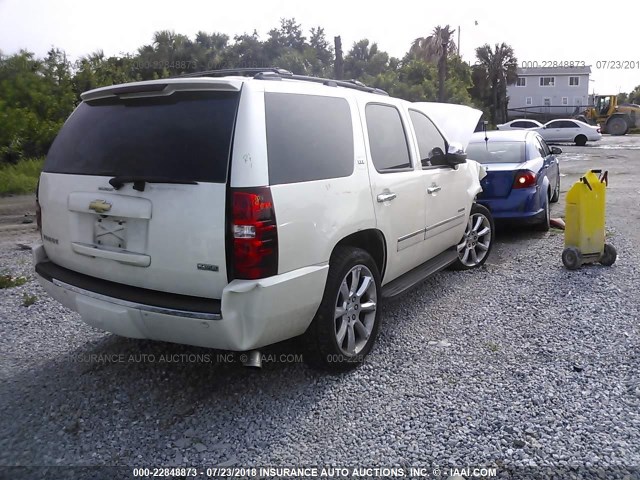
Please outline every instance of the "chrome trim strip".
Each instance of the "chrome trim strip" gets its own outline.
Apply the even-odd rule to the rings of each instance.
[[[122,306],[151,312],[197,319],[212,320],[222,320],[222,314],[198,312],[192,312],[136,303],[107,296],[90,291],[53,279],[54,286],[55,285],[81,295]]]
[[[462,213],[448,219],[442,221],[429,227],[427,227],[425,231],[428,232],[432,230],[448,223],[456,220],[460,218],[464,217],[464,213]]]
[[[417,235],[419,235],[425,232],[426,229],[422,229],[412,233],[408,234],[398,238],[398,243],[413,237]]]

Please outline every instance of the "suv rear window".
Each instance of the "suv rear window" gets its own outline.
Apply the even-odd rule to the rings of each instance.
[[[239,98],[239,92],[176,92],[171,95],[122,100],[111,98],[81,103],[65,124],[56,138],[48,154],[44,168],[44,172],[86,175],[122,176],[145,176],[164,177],[180,180],[222,183],[226,181],[234,125]]]
[[[269,183],[274,185],[350,176],[354,169],[354,154],[352,120],[348,102],[342,98],[310,95],[278,93],[265,93],[265,100],[267,144],[269,163]]]

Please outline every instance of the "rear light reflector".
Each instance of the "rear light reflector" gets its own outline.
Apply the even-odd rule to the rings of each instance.
[[[42,222],[41,207],[39,201],[39,186],[40,182],[39,179],[36,188],[36,192],[35,213],[37,229],[38,231],[42,232]]]
[[[524,170],[516,173],[515,179],[514,183],[513,188],[528,188],[536,185],[536,176],[534,172],[526,170]]]
[[[231,261],[232,278],[239,279],[256,279],[276,275],[278,260],[278,245],[277,226],[271,193],[269,187],[259,187],[247,189],[231,189],[231,226],[230,230],[232,246]]]

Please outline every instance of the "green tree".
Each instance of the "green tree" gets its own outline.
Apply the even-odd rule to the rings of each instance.
[[[64,52],[55,48],[50,50],[43,60],[36,59],[33,53],[23,50],[16,54],[8,56],[0,55],[0,162],[14,163],[24,157],[32,157],[41,156],[45,154],[62,124],[75,106],[75,95],[72,87],[70,65]]]
[[[640,104],[640,85],[638,85],[629,93],[628,98],[628,102],[636,104]]]
[[[225,50],[228,48],[229,38],[226,34],[216,33],[209,34],[200,30],[196,35],[195,40],[192,45],[192,53],[191,57],[193,63],[189,65],[189,69],[196,71],[226,68],[223,62]]]
[[[272,66],[269,58],[265,50],[263,42],[260,41],[258,33],[255,30],[251,35],[247,34],[238,35],[234,36],[234,43],[225,50],[223,56],[223,64],[229,68],[256,68]]]
[[[333,71],[334,54],[332,47],[326,38],[323,27],[317,27],[311,28],[310,32],[309,45],[304,49],[304,54],[310,65],[308,73],[315,76],[330,77]]]
[[[446,92],[447,88],[446,84],[448,76],[447,72],[449,57],[455,52],[456,48],[452,36],[456,31],[451,29],[448,24],[444,27],[439,26],[435,27],[431,35],[427,37],[420,37],[415,40],[411,46],[409,53],[410,56],[417,59],[421,59],[429,63],[436,63],[438,68],[438,102],[445,102],[447,98]]]
[[[491,123],[495,125],[496,123],[506,121],[507,113],[507,85],[515,83],[517,76],[517,59],[512,48],[505,43],[497,44],[493,50],[490,45],[486,44],[476,49],[476,54],[479,64],[478,68],[481,75],[485,76],[490,89],[491,94],[490,113]]]
[[[385,52],[379,50],[376,43],[370,44],[369,39],[363,39],[355,43],[344,59],[344,76],[348,79],[355,79],[363,81],[366,83],[378,75],[386,71],[389,66],[389,55]]]
[[[72,80],[74,90],[78,99],[81,93],[95,88],[134,81],[143,79],[138,67],[139,63],[131,56],[113,57],[106,58],[103,51],[99,50],[95,52],[79,59],[75,65],[75,73]]]

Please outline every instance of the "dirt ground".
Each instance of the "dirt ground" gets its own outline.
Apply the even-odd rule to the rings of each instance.
[[[37,235],[35,219],[35,195],[18,195],[16,196],[0,197],[0,245],[7,243],[31,243],[37,239]]]
[[[607,201],[608,228],[612,235],[624,235],[636,241],[640,241],[640,228],[637,223],[640,218],[640,135],[628,135],[620,137],[607,136],[598,142],[591,142],[583,147],[566,144],[559,145],[563,151],[560,164],[562,180],[560,201],[552,206],[552,217],[564,217],[564,209],[566,192],[579,177],[590,169],[601,169],[609,171],[609,186]],[[20,195],[0,198],[0,243],[30,243],[37,239],[35,220],[35,195]]]

